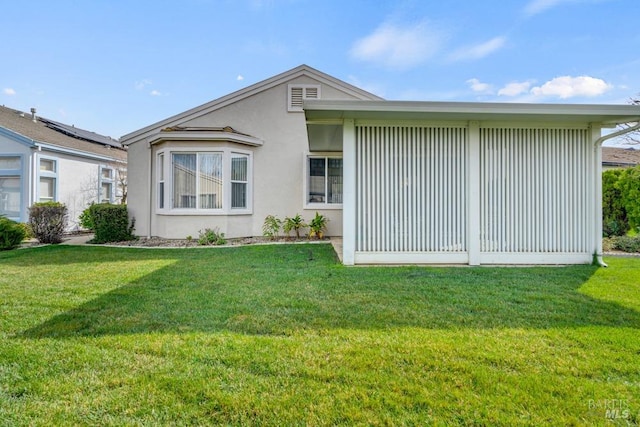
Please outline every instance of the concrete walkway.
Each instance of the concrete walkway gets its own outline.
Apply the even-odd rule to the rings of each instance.
[[[86,245],[89,240],[93,239],[94,235],[92,234],[77,234],[75,235],[70,235],[64,236],[63,241],[59,244],[64,245]]]
[[[341,263],[343,262],[343,241],[342,237],[330,237],[330,241]]]

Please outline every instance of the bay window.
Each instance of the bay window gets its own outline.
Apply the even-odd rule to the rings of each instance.
[[[250,208],[250,153],[239,153],[223,147],[218,151],[185,151],[177,148],[163,150],[157,154],[157,171],[156,175],[158,208],[165,213],[173,211],[188,212],[207,211],[213,213],[228,213],[232,210],[237,213],[246,213]]]

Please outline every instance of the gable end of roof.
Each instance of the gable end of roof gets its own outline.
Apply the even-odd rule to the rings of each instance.
[[[184,122],[203,116],[223,107],[254,95],[301,76],[308,76],[325,84],[334,87],[350,94],[359,99],[366,100],[382,100],[382,98],[306,65],[304,64],[297,67],[216,99],[143,128],[120,137],[120,142],[126,146],[134,143],[153,133],[165,128],[179,125]]]

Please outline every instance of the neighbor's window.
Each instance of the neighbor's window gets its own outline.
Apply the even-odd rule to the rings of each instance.
[[[21,189],[22,185],[22,165],[20,156],[0,156],[0,216],[5,216],[13,220],[19,221],[21,214],[22,193]]]
[[[4,216],[17,221],[20,217],[21,191],[21,176],[0,176],[0,216]]]
[[[100,196],[99,198],[101,203],[113,203],[114,185],[114,169],[106,167],[102,167],[100,177]]]
[[[2,156],[0,159],[0,171],[5,170],[21,170],[21,160],[19,156]]]
[[[56,201],[57,199],[57,161],[53,159],[43,158],[40,159],[39,186],[39,202]]]
[[[343,189],[342,172],[342,159],[330,157],[308,157],[307,197],[307,203],[320,204],[342,204],[342,193]]]

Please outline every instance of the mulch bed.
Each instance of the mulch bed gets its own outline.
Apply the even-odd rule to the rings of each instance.
[[[168,239],[154,237],[150,238],[140,238],[136,240],[111,243],[108,245],[135,247],[193,247],[214,246],[214,245],[199,245],[197,239]],[[246,237],[244,238],[234,238],[226,239],[227,243],[223,245],[215,245],[216,246],[238,246],[256,244],[291,243],[308,243],[329,242],[329,238],[317,239],[309,239],[305,237],[298,238],[294,237],[280,237],[273,239],[266,237]]]

